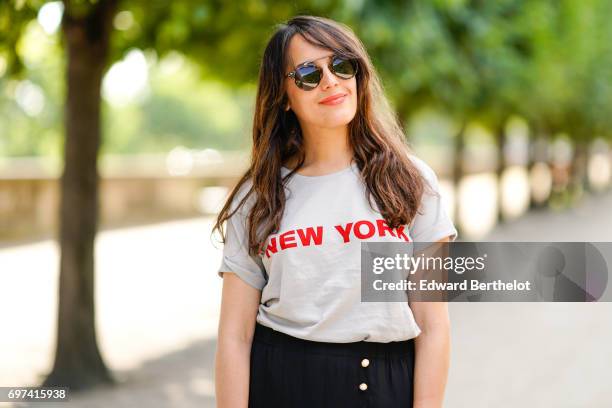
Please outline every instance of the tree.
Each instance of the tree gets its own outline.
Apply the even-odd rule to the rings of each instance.
[[[269,1],[267,5],[254,0],[237,3],[210,0],[194,3],[188,1],[102,0],[63,0],[62,34],[66,63],[66,74],[64,169],[61,179],[61,200],[59,241],[61,246],[58,333],[53,369],[44,382],[47,386],[60,385],[78,389],[88,388],[96,384],[113,382],[100,354],[96,341],[94,295],[94,245],[98,222],[98,181],[97,158],[102,137],[100,129],[101,82],[106,70],[130,48],[152,49],[161,55],[173,50],[185,53],[201,64],[204,75],[218,78],[232,85],[256,79],[261,47],[276,23],[302,12],[325,15],[336,6],[336,2],[309,7],[309,2],[298,1],[291,5],[281,1]],[[16,46],[28,23],[34,19],[45,0],[20,0],[0,3],[0,49],[7,53],[10,75],[19,75],[24,67]],[[122,13],[133,20],[133,24],[117,29],[117,18]]]

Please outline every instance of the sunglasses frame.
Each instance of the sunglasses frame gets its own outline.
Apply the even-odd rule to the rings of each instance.
[[[357,74],[358,70],[358,65],[355,58],[347,58],[337,54],[332,54],[325,56],[321,57],[314,60],[308,61],[303,63],[298,66],[292,71],[285,75],[285,77],[293,78],[296,85],[299,89],[306,91],[310,91],[316,88],[320,84],[322,77],[322,72],[323,70],[321,66],[314,64],[314,62],[325,58],[330,58],[328,65],[329,70],[336,76],[341,79],[347,80],[353,78]],[[307,88],[302,86],[298,84],[298,81],[302,81],[297,77],[297,71],[301,68],[306,67],[311,65],[311,64],[315,66],[317,70],[321,73],[319,81],[317,82],[315,86]],[[338,75],[333,68],[333,63],[336,58],[340,58],[344,60],[349,62],[353,66],[355,71],[351,77],[345,78]]]

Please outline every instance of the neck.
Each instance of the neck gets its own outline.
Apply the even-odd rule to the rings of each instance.
[[[304,169],[309,168],[313,170],[332,171],[341,169],[347,167],[350,163],[353,157],[353,150],[349,142],[349,136],[348,125],[336,128],[323,128],[319,127],[313,128],[303,128],[303,135],[305,154]]]

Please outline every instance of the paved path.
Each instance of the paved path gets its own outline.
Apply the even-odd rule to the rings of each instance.
[[[214,407],[213,361],[221,280],[215,275],[221,252],[212,246],[209,236],[211,219],[202,218],[127,229],[101,232],[97,244],[97,290],[98,330],[103,356],[119,380],[118,386],[74,395],[68,407]],[[609,407],[612,400],[610,381],[612,355],[612,304],[483,303],[479,304],[452,303],[450,307],[452,323],[452,357],[446,407]],[[0,249],[0,318],[7,329],[0,338],[0,387],[35,384],[50,368],[55,326],[58,257],[55,243],[45,241]],[[612,193],[604,196],[587,198],[578,208],[558,213],[536,212],[498,228],[486,239],[501,241],[597,241],[612,241]]]
[[[452,356],[446,407],[579,407],[600,408],[612,406],[612,303],[450,303],[452,327]],[[541,211],[532,212],[510,223],[498,226],[484,241],[612,241],[612,193],[587,197],[575,208],[557,212]]]
[[[102,232],[96,243],[97,262],[96,289],[97,327],[100,348],[107,365],[114,370],[122,384],[112,390],[101,390],[74,397],[69,407],[159,407],[182,406],[213,407],[214,386],[212,370],[222,281],[214,272],[220,261],[220,250],[214,248],[210,235],[212,220],[207,218]],[[0,320],[7,329],[0,337],[0,386],[30,385],[38,383],[51,368],[57,306],[58,250],[52,241],[0,249]]]

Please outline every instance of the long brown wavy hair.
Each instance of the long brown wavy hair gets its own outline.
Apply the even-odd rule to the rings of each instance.
[[[384,94],[381,83],[363,45],[349,27],[329,19],[315,16],[297,16],[278,27],[266,46],[260,68],[253,125],[253,143],[250,167],[236,185],[219,214],[213,231],[219,231],[224,243],[223,223],[237,212],[253,194],[253,204],[248,214],[248,244],[251,257],[262,252],[267,236],[278,232],[285,207],[285,185],[294,174],[303,165],[305,157],[302,134],[297,117],[292,110],[285,111],[287,96],[284,90],[285,73],[290,65],[287,49],[293,36],[300,33],[310,44],[356,60],[358,65],[356,78],[357,90],[357,112],[349,125],[349,141],[354,153],[353,159],[358,167],[366,187],[368,200],[374,200],[382,216],[391,229],[409,223],[416,215],[426,184],[419,171],[409,158],[410,149],[405,140],[403,131]],[[290,158],[297,158],[297,167],[281,178],[281,167]],[[249,189],[232,211],[232,204],[238,192],[243,186]]]

